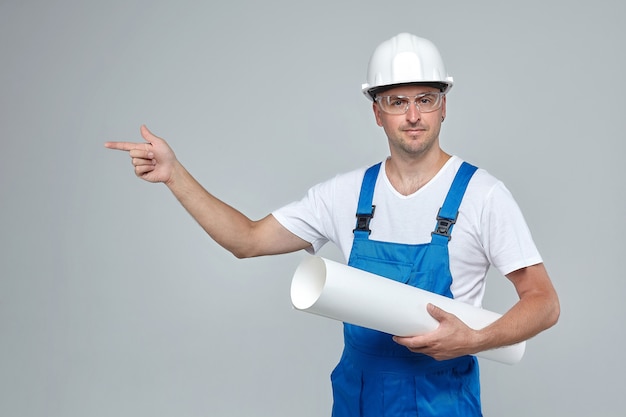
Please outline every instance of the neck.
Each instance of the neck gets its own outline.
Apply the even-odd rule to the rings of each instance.
[[[451,156],[439,148],[438,152],[433,153],[416,158],[402,158],[393,155],[387,159],[385,167],[387,177],[396,191],[403,195],[409,195],[415,193],[433,178],[451,157]]]

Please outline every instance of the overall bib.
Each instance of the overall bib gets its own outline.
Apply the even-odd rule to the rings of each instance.
[[[382,417],[481,416],[479,377],[477,359],[471,355],[439,362],[428,356],[411,352],[405,347],[393,342],[392,335],[361,327],[344,323],[344,350],[340,361],[331,376],[334,403],[332,417]],[[426,244],[402,244],[369,240],[369,224],[375,208],[372,204],[374,189],[381,164],[374,165],[366,171],[362,184],[357,211],[357,223],[348,265],[404,283],[452,298],[450,287],[452,280],[449,265],[448,242],[466,186],[477,168],[464,162],[458,171],[436,220],[431,242]]]

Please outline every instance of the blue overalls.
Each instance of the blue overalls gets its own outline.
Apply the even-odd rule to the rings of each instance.
[[[344,349],[340,362],[331,374],[334,399],[332,417],[382,417],[481,416],[479,377],[477,359],[471,355],[439,362],[428,356],[411,352],[405,347],[394,342],[391,335],[362,327],[344,323]],[[437,217],[436,227],[430,243],[410,245],[369,240],[369,224],[376,208],[372,204],[374,189],[381,164],[374,165],[366,171],[362,184],[357,211],[357,222],[348,265],[452,298],[450,287],[452,280],[449,265],[448,241],[467,185],[477,168],[464,162],[458,172]]]

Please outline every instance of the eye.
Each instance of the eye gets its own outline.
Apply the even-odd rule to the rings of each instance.
[[[422,104],[431,104],[435,102],[436,100],[436,96],[432,94],[426,94],[419,97],[419,103]]]
[[[408,99],[403,97],[389,97],[389,104],[394,107],[403,107],[407,105],[408,101]]]

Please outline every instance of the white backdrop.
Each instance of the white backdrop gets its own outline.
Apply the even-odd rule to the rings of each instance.
[[[360,91],[370,54],[378,43],[404,30],[436,42],[456,83],[448,97],[448,116],[442,132],[443,148],[495,174],[512,190],[524,212],[562,300],[562,315],[558,326],[528,342],[526,357],[515,367],[482,361],[483,404],[486,416],[617,416],[623,414],[624,272],[618,264],[624,250],[625,187],[620,164],[625,151],[622,123],[625,96],[624,5],[621,1],[432,2],[408,1],[225,2],[113,0],[105,1],[0,1],[0,208],[0,415],[13,416],[322,416],[329,415],[331,401],[329,375],[342,351],[340,324],[292,310],[289,298],[290,277],[304,253],[239,261],[211,241],[162,186],[136,180],[126,155],[103,148],[106,140],[140,140],[138,129],[143,122],[172,145],[181,161],[212,192],[255,219],[303,195],[308,187],[342,171],[379,161],[387,155],[386,141]],[[513,288],[499,275],[490,273],[485,307],[502,313],[515,299]],[[330,247],[321,255],[336,258]]]

